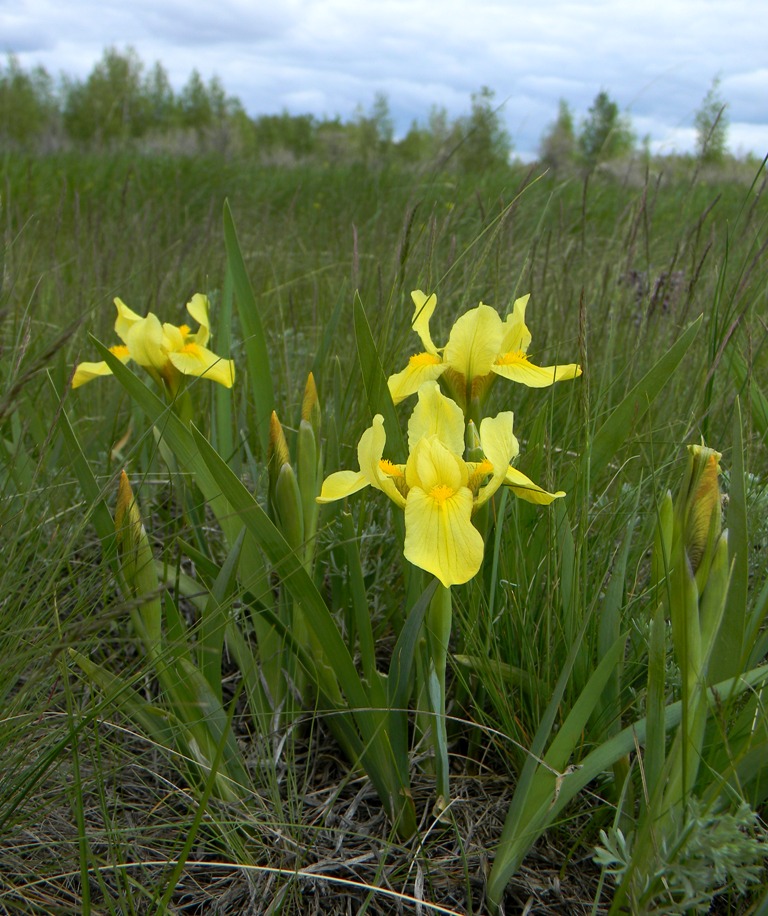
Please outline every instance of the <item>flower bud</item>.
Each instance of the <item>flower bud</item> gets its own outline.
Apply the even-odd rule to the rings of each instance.
[[[301,419],[310,423],[316,439],[319,441],[321,425],[321,413],[318,395],[313,373],[309,372],[302,402]]]
[[[290,463],[284,463],[278,472],[275,484],[273,503],[280,529],[289,545],[295,550],[299,550],[304,542],[303,510],[300,490],[296,476]]]
[[[284,464],[290,463],[290,453],[283,429],[276,412],[273,409],[270,419],[270,428],[268,446],[268,461],[270,468],[270,476],[276,475]]]
[[[702,445],[690,445],[689,454],[687,485],[681,495],[684,501],[682,509],[684,522],[684,547],[701,592],[706,581],[714,549],[722,529],[721,497],[719,479],[721,453]]]
[[[141,605],[139,617],[133,617],[150,652],[156,651],[161,644],[161,611],[159,597],[159,584],[151,548],[127,474],[122,470],[119,484],[115,515],[115,528],[122,572],[127,586],[133,596],[148,599]]]

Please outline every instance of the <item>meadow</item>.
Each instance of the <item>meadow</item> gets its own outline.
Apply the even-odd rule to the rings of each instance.
[[[0,652],[0,913],[768,913],[763,816],[768,788],[768,716],[765,709],[768,515],[768,234],[764,168],[702,172],[694,164],[660,160],[557,175],[520,164],[479,174],[393,164],[317,163],[270,166],[234,157],[65,153],[4,156],[0,192],[3,239],[0,384]],[[386,382],[419,349],[412,292],[438,295],[430,333],[441,348],[458,318],[483,301],[504,317],[528,293],[529,360],[540,366],[580,364],[582,375],[539,388],[498,378],[482,398],[483,416],[514,410],[515,467],[558,498],[539,506],[507,485],[475,502],[474,527],[484,541],[483,561],[467,581],[442,581],[402,556],[409,520],[386,482],[322,505],[314,500],[329,474],[358,468],[358,444],[376,415],[383,415],[389,459],[406,465],[405,432],[414,401],[393,405]],[[143,371],[135,359],[125,367],[98,346],[116,344],[114,298],[181,328],[196,292],[210,300],[211,350],[235,362],[234,386]],[[468,464],[490,455],[473,391],[465,405]],[[104,359],[115,374],[72,389],[75,364]]]

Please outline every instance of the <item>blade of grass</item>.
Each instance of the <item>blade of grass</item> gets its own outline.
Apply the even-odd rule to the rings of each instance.
[[[269,422],[275,403],[268,348],[263,326],[250,280],[245,265],[228,201],[225,201],[223,214],[225,242],[229,269],[231,273],[238,313],[242,330],[253,399],[253,406],[262,457],[266,459],[268,450]]]
[[[246,531],[244,527],[239,534],[213,584],[200,620],[200,628],[198,646],[200,669],[218,700],[222,702],[222,652],[227,624],[231,609],[231,603],[237,588],[237,570],[239,565],[243,541]]]
[[[742,669],[751,646],[745,644],[747,621],[749,575],[749,542],[747,520],[745,459],[740,404],[738,398],[734,405],[733,428],[733,441],[727,514],[729,559],[731,566],[731,574],[724,614],[716,637],[709,664],[709,680],[717,682],[737,675]]]
[[[605,469],[616,453],[627,440],[630,431],[638,424],[662,389],[668,382],[695,338],[702,324],[703,316],[699,316],[629,392],[594,435],[589,452],[584,459],[589,461],[591,479]],[[563,487],[567,492],[574,490],[579,469],[574,468],[568,481]]]
[[[406,456],[406,449],[396,411],[389,392],[387,381],[362,303],[356,295],[354,306],[354,325],[359,364],[361,369],[367,400],[371,415],[382,414],[387,437],[387,447],[392,460],[398,463],[404,463]]]

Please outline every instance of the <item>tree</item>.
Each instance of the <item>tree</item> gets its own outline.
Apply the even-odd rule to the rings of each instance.
[[[149,122],[148,104],[142,78],[143,65],[135,50],[129,46],[123,53],[112,47],[107,49],[85,82],[65,82],[65,92],[64,121],[66,130],[73,139],[89,142],[93,141],[108,143],[141,136],[146,132]]]
[[[392,144],[394,137],[394,121],[392,117],[388,99],[386,93],[380,91],[375,93],[373,105],[371,111],[371,118],[375,126],[380,146],[385,149]]]
[[[696,113],[694,121],[697,133],[697,139],[696,144],[697,154],[703,162],[714,164],[720,164],[724,161],[727,150],[727,139],[729,123],[726,113],[727,104],[722,99],[719,92],[720,76],[713,78],[711,86]]]
[[[282,151],[290,152],[297,158],[306,157],[315,150],[317,124],[312,114],[292,115],[285,109],[281,114],[263,115],[257,117],[252,123],[253,140],[255,149],[264,155]]]
[[[634,148],[635,138],[628,118],[619,114],[618,106],[610,97],[606,91],[601,90],[596,97],[584,121],[577,141],[580,157],[587,168],[591,170],[600,162],[613,160],[628,154]]]
[[[51,132],[55,127],[57,109],[51,77],[43,67],[37,67],[30,73],[23,71],[15,55],[9,53],[5,69],[0,68],[0,136],[4,141],[24,147],[37,143],[46,132]]]
[[[573,114],[570,107],[566,101],[562,99],[559,101],[558,116],[556,120],[549,128],[542,139],[540,146],[540,157],[543,163],[553,169],[561,168],[571,162],[574,158],[576,150],[576,138]]]
[[[353,145],[356,153],[367,163],[372,156],[386,154],[391,147],[394,135],[394,123],[390,111],[388,99],[384,92],[376,92],[370,113],[366,114],[361,105],[356,106],[352,128]]]
[[[177,115],[177,103],[167,72],[159,61],[154,64],[144,81],[143,90],[146,100],[148,128],[153,129],[169,129],[173,124]]]
[[[411,125],[406,135],[397,145],[397,153],[404,161],[412,163],[419,162],[434,163],[443,158],[447,158],[450,153],[451,129],[449,122],[447,110],[443,107],[433,105],[429,113],[427,125],[423,126],[416,120],[412,121]]]
[[[179,102],[180,114],[180,121],[182,126],[195,129],[198,133],[202,133],[213,124],[213,103],[199,71],[195,67],[190,75],[180,94]]]
[[[509,135],[502,126],[498,108],[493,105],[495,93],[485,85],[479,91],[471,95],[471,111],[468,117],[458,119],[454,127],[457,143],[457,158],[464,171],[477,171],[508,164],[513,147]]]

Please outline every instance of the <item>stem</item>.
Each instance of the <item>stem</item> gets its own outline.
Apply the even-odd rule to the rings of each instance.
[[[450,637],[452,618],[451,592],[449,587],[438,585],[429,607],[426,620],[427,638],[427,663],[425,673],[429,709],[433,718],[433,725],[431,733],[435,756],[437,800],[434,807],[438,813],[447,807],[450,798],[446,719],[446,674],[448,647]]]

